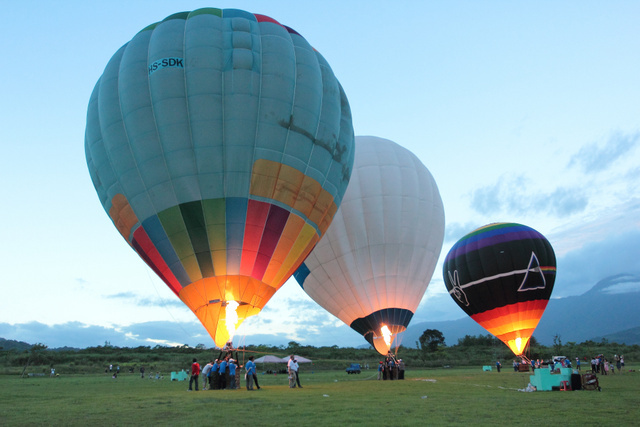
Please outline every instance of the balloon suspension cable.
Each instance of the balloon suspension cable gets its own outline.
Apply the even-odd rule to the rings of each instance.
[[[393,350],[393,351],[394,358],[398,358],[397,357],[399,346],[399,344],[396,344]],[[391,349],[390,352],[391,354]]]
[[[521,355],[516,356],[519,357],[528,364],[532,363],[531,362],[530,358],[527,356],[530,355],[530,340],[528,340],[526,346]]]
[[[178,322],[169,309],[165,303],[165,300],[161,296],[153,281],[153,277],[151,276],[149,268],[145,268],[150,283],[157,295],[160,302],[162,306],[174,321],[173,323],[179,326],[186,335],[192,338],[196,338],[192,331],[191,333],[185,329],[180,322]]]

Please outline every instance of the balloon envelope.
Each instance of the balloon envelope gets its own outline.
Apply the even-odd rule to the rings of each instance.
[[[295,31],[268,17],[239,10],[210,8],[175,14],[142,30],[112,57],[93,91],[88,108],[85,147],[88,168],[101,203],[123,237],[181,300],[197,315],[218,346],[222,346],[245,317],[258,313],[281,285],[290,277],[330,224],[347,186],[353,160],[353,131],[348,102],[328,63]],[[235,314],[226,309],[238,305]]]
[[[454,300],[468,315],[495,336],[501,340],[518,356],[522,355],[546,307],[553,289],[556,273],[556,261],[553,249],[545,237],[535,230],[524,225],[512,223],[495,223],[480,228],[466,235],[456,243],[448,253],[443,266],[444,281],[447,289]]]
[[[327,232],[294,275],[307,294],[320,305],[362,335],[382,354],[388,354],[393,338],[407,327],[428,286],[442,247],[444,232],[444,210],[437,186],[431,174],[415,155],[394,142],[381,138],[357,136],[356,141],[356,156],[351,180],[340,208]],[[384,338],[383,327],[387,327],[388,339]]]

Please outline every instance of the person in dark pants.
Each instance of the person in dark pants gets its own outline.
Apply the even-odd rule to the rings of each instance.
[[[189,383],[189,386],[188,390],[192,392],[192,385],[195,381],[195,390],[198,391],[198,386],[200,370],[200,366],[197,362],[197,358],[194,358],[193,361],[191,368],[191,375]]]
[[[219,361],[217,358],[214,362],[210,372],[209,380],[210,382],[210,387],[208,387],[212,390],[217,390],[219,386]]]
[[[501,371],[501,362],[499,360],[496,362],[496,366],[498,373]]]
[[[227,363],[228,356],[220,362],[219,369],[219,378],[218,382],[219,386],[219,389],[224,390],[227,386],[227,377],[226,373],[227,369]]]
[[[297,386],[300,388],[303,388],[300,383],[299,374],[299,366],[297,360],[298,359],[294,359],[295,373]]]
[[[249,359],[253,364],[252,377],[254,382],[257,389],[260,390],[261,388],[258,383],[257,370],[257,368],[254,362],[254,358],[252,355]]]
[[[299,366],[296,359],[295,360],[294,355],[291,355],[288,364],[288,372],[291,378],[290,383],[290,388],[295,388],[297,383],[298,388],[302,388],[299,378]]]

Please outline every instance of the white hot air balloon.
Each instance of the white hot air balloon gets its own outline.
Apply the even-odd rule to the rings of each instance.
[[[326,233],[296,272],[295,277],[306,293],[320,305],[359,333],[383,355],[388,354],[396,335],[406,329],[431,280],[443,243],[445,221],[443,204],[435,181],[429,171],[413,153],[390,140],[369,136],[357,136],[356,141],[355,160],[351,179],[341,205]]]

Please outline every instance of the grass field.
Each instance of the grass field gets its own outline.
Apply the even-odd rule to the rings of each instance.
[[[50,377],[0,376],[0,426],[53,425],[77,426],[96,425],[154,425],[315,426],[352,425],[373,426],[438,425],[601,425],[630,426],[640,424],[640,372],[632,372],[598,377],[602,391],[548,392],[519,392],[528,385],[529,373],[497,372],[483,372],[480,368],[452,369],[408,370],[404,381],[376,381],[374,371],[365,371],[359,375],[348,375],[342,371],[325,371],[312,373],[310,368],[304,367],[300,376],[304,389],[288,389],[286,375],[259,375],[261,390],[211,391],[187,392],[188,382],[141,379],[139,374],[121,374],[116,380],[104,374]]]

